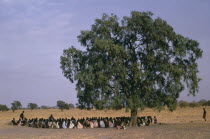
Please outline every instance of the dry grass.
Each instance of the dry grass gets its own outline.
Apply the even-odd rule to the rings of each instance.
[[[40,109],[36,110],[25,110],[25,116],[28,118],[48,118],[52,113],[55,118],[63,118],[68,117],[66,118],[71,118],[72,116],[76,118],[89,117],[113,117],[126,116],[130,116],[130,112],[125,112],[125,109],[116,111],[112,110],[104,111],[105,110],[100,111],[96,110],[82,110],[76,109],[64,110],[62,113],[60,110],[56,109],[48,109],[46,110]],[[144,111],[140,111],[138,112],[138,116],[155,116],[157,117],[159,122],[166,123],[187,123],[192,122],[201,123],[205,121],[202,118],[203,111],[202,107],[191,108],[189,107],[187,108],[178,108],[175,111],[171,112],[167,110],[164,110],[160,112],[158,112],[152,109],[145,109]],[[18,110],[13,113],[12,111],[4,112],[0,112],[0,124],[2,125],[3,122],[7,122],[11,121],[13,117],[17,119],[18,119],[20,114],[23,110]],[[208,114],[209,111],[210,113],[210,107],[206,107],[207,112],[207,119],[210,119],[210,114]],[[210,121],[206,121],[209,122],[210,122]]]
[[[155,111],[151,109],[147,109],[138,112],[138,116],[155,116],[158,118],[158,122],[165,123],[167,124],[155,125],[149,127],[129,128],[127,130],[105,129],[95,128],[97,129],[88,129],[80,130],[72,129],[74,130],[66,129],[67,130],[40,129],[25,127],[10,126],[9,123],[13,117],[18,119],[20,114],[22,110],[15,111],[14,114],[12,111],[4,112],[0,112],[0,139],[7,139],[13,138],[18,139],[22,139],[35,138],[33,139],[60,138],[64,139],[73,138],[83,138],[87,139],[98,138],[210,138],[210,114],[207,112],[210,112],[210,107],[206,107],[207,115],[207,121],[205,122],[202,118],[203,111],[202,107],[197,107],[195,108],[177,108],[177,110],[173,112],[166,110],[159,112]],[[126,113],[125,110],[113,111],[114,110],[105,111],[89,110],[84,110],[74,109],[61,111],[57,109],[51,109],[47,110],[25,110],[25,116],[28,118],[36,118],[34,117],[43,118],[48,118],[52,113],[55,118],[71,118],[73,115],[75,118],[90,117],[105,117],[130,116],[130,112]]]

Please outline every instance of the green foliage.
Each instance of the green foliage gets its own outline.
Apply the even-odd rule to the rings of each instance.
[[[189,105],[189,107],[199,107],[200,106],[199,103],[195,102],[190,102]]]
[[[7,106],[6,105],[0,104],[0,111],[8,111],[9,110]]]
[[[200,104],[198,105],[204,106],[208,106],[208,101],[204,99],[200,100],[198,103]]]
[[[181,108],[188,107],[193,107],[206,106],[210,106],[210,100],[208,100],[202,99],[202,100],[195,102],[196,101],[191,102],[183,101],[179,101],[179,105]]]
[[[38,109],[38,105],[34,103],[28,103],[27,107],[32,110],[34,109]]]
[[[174,32],[173,28],[160,18],[152,18],[153,14],[150,12],[144,12],[132,11],[130,16],[126,16],[120,21],[116,15],[113,14],[110,16],[104,13],[101,19],[96,19],[90,30],[82,31],[78,38],[79,41],[84,48],[85,49],[79,50],[72,46],[72,47],[63,51],[63,56],[61,56],[61,68],[65,77],[72,82],[76,81],[76,86],[79,108],[114,109],[128,108],[132,110],[143,109],[148,106],[161,110],[165,105],[172,111],[177,107],[177,99],[186,86],[189,90],[189,94],[194,95],[198,92],[198,83],[200,80],[197,75],[198,71],[197,59],[202,58],[202,52],[197,41],[187,38]]]
[[[205,102],[203,106],[210,106],[210,100],[209,100]]]
[[[188,107],[189,105],[190,104],[186,101],[179,101],[179,106],[182,108]]]
[[[18,109],[22,108],[22,105],[20,101],[14,101],[10,104],[12,105],[11,108],[13,112]]]
[[[127,114],[129,111],[129,110],[126,106],[125,111]]]
[[[50,109],[52,107],[44,105],[43,105],[39,108],[44,109]]]
[[[62,112],[64,109],[68,110],[69,108],[69,104],[68,104],[63,101],[59,100],[58,102],[57,100],[57,106]]]

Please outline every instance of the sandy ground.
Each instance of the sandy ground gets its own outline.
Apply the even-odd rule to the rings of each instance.
[[[1,129],[0,130],[0,139],[80,139],[110,139],[114,138],[131,139],[139,138],[146,139],[173,139],[177,138],[188,139],[206,139],[204,138],[209,139],[210,137],[210,124],[208,123],[201,123],[203,124],[195,123],[187,123],[185,124],[182,123],[178,124],[172,124],[154,125],[146,127],[142,127],[130,128],[118,130],[114,128],[106,128],[84,129],[41,129],[25,127],[12,127]]]
[[[139,111],[138,114],[140,116],[146,116],[150,115],[152,116],[157,115],[158,121],[162,123],[161,125],[155,125],[144,127],[140,127],[130,128],[118,130],[114,128],[106,128],[84,129],[41,129],[26,127],[21,127],[8,125],[8,123],[13,117],[18,118],[21,111],[17,111],[14,113],[10,111],[8,112],[0,112],[0,139],[80,139],[78,138],[87,139],[110,139],[114,138],[133,139],[138,138],[147,139],[171,139],[176,138],[197,139],[210,139],[210,118],[208,112],[210,112],[210,107],[206,107],[207,113],[207,121],[205,122],[202,118],[202,107],[196,108],[183,108],[185,109],[178,108],[176,111],[172,112],[165,110],[159,113],[151,109],[147,109],[143,111]],[[52,113],[56,118],[61,117],[65,117],[70,118],[72,115],[76,118],[96,116],[129,116],[130,113],[126,113],[124,110],[118,111],[99,111],[93,110],[89,111],[83,110],[74,109],[62,112],[58,110],[35,110],[31,111],[29,110],[25,110],[25,116],[29,118],[36,117],[40,117],[47,118]]]

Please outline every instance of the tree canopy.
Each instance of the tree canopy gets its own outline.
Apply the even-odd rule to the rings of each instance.
[[[12,105],[11,108],[13,112],[16,110],[21,108],[22,106],[21,102],[19,101],[14,101],[10,104]]]
[[[28,103],[27,107],[32,110],[35,109],[39,108],[37,107],[39,106],[35,103]]]
[[[7,106],[7,105],[0,104],[0,111],[8,111],[9,109]]]
[[[179,95],[187,86],[190,94],[195,95],[198,91],[200,79],[197,74],[199,72],[198,69],[197,59],[202,58],[202,51],[199,47],[199,43],[195,40],[183,36],[175,32],[174,30],[167,22],[160,18],[153,18],[153,13],[149,12],[144,12],[132,11],[130,16],[124,16],[121,21],[116,15],[112,14],[111,15],[103,14],[102,18],[96,19],[90,30],[81,31],[81,33],[78,37],[78,40],[84,48],[82,49],[77,49],[73,46],[63,51],[63,56],[61,56],[61,68],[65,77],[69,79],[72,83],[76,80],[76,86],[79,108],[114,109],[128,108],[131,109],[131,116],[136,115],[139,108],[144,110],[144,107],[152,107],[160,110],[166,105],[171,111],[175,109]]]
[[[39,108],[44,109],[51,109],[51,107],[49,106],[43,105]]]
[[[68,110],[69,108],[69,104],[68,104],[63,101],[59,100],[58,102],[57,100],[57,106],[62,112],[64,109]]]

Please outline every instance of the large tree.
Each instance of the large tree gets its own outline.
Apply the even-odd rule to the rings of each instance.
[[[76,86],[79,108],[114,109],[129,108],[131,111],[131,120],[132,126],[136,125],[138,109],[144,109],[145,106],[156,108],[160,110],[166,105],[171,111],[175,109],[179,95],[183,91],[186,86],[189,90],[189,94],[195,95],[198,90],[198,84],[200,80],[197,75],[198,69],[197,59],[202,58],[202,52],[197,41],[187,38],[179,34],[174,32],[173,28],[160,18],[152,18],[153,14],[150,12],[144,12],[132,11],[130,16],[126,16],[120,21],[118,17],[114,14],[110,15],[104,14],[101,19],[96,19],[90,30],[81,31],[81,33],[78,37],[79,42],[85,48],[77,49],[73,46],[70,48],[63,51],[63,56],[61,56],[61,68],[65,77],[69,79],[72,82],[76,81]]]

